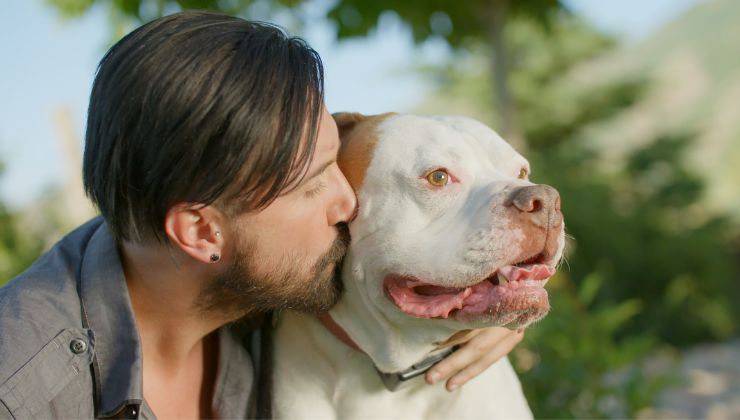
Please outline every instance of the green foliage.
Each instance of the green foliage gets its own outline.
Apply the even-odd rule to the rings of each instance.
[[[617,331],[643,310],[638,299],[629,299],[614,305],[600,304],[594,300],[605,281],[599,274],[593,273],[585,278],[579,288],[565,276],[557,276],[550,281],[552,312],[545,320],[528,330],[524,343],[512,353],[512,361],[520,372],[522,384],[532,409],[537,417],[559,418],[568,417],[588,418],[599,417],[627,417],[648,406],[665,384],[669,383],[674,379],[663,370],[645,369],[646,362],[634,363],[656,348],[656,340],[646,335],[633,335],[617,341]]]
[[[130,19],[140,23],[162,16],[169,10],[197,9],[222,11],[226,13],[236,14],[246,9],[253,2],[249,0],[223,1],[217,0],[92,0],[45,0],[52,6],[59,10],[62,15],[69,18],[79,17],[85,14],[96,4],[106,4],[114,11]]]
[[[9,211],[1,201],[0,204],[0,286],[28,267],[38,256],[41,252],[43,244],[37,237],[21,227],[17,216]],[[0,176],[3,170],[2,165],[0,162]]]
[[[421,42],[433,37],[441,37],[455,47],[460,46],[467,41],[476,40],[485,40],[489,38],[493,14],[499,9],[506,8],[512,16],[524,15],[546,25],[559,12],[565,9],[560,0],[519,0],[515,1],[501,0],[496,1],[486,0],[457,1],[441,0],[431,1],[419,0],[402,2],[383,0],[372,1],[364,0],[340,0],[328,11],[328,17],[337,25],[339,38],[359,36],[365,36],[377,27],[380,17],[385,13],[394,13],[409,26],[416,41]]]
[[[682,164],[683,153],[689,143],[689,137],[683,136],[660,138],[644,149],[634,152],[621,171],[609,175],[597,172],[596,163],[585,160],[570,161],[571,169],[563,172],[554,156],[562,155],[564,150],[536,158],[544,179],[560,188],[569,231],[577,240],[570,258],[573,279],[577,282],[593,271],[600,272],[606,284],[597,296],[600,302],[618,302],[632,298],[639,299],[645,309],[621,333],[625,336],[635,332],[654,334],[670,344],[683,345],[709,340],[726,339],[736,332],[734,324],[739,315],[731,303],[739,298],[734,283],[738,275],[738,268],[729,243],[732,227],[725,218],[710,216],[701,211],[700,202],[703,183]]]

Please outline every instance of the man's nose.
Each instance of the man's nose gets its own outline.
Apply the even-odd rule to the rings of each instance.
[[[539,184],[515,188],[509,195],[506,201],[506,205],[512,207],[520,212],[533,223],[538,226],[546,228],[552,228],[559,227],[563,221],[563,217],[561,212],[560,197],[558,191],[549,185]]]
[[[357,207],[357,202],[355,193],[348,181],[341,171],[337,170],[337,174],[339,187],[338,195],[329,212],[328,219],[330,225],[335,225],[342,222],[347,223],[351,221],[355,214]]]

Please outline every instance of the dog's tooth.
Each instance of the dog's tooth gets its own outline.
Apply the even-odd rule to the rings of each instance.
[[[503,274],[499,273],[497,273],[498,281],[499,279],[499,284],[507,284],[509,281]]]

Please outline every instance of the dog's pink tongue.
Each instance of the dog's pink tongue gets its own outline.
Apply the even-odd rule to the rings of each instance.
[[[406,313],[416,317],[427,318],[433,318],[438,317],[447,318],[450,312],[456,309],[462,309],[464,300],[472,293],[469,287],[458,292],[450,293],[441,293],[437,295],[421,295],[414,292],[412,288],[403,284],[395,283],[389,285],[388,290],[390,296],[399,308]]]
[[[499,269],[499,273],[509,279],[509,284],[498,288],[488,280],[472,286],[463,288],[450,288],[430,285],[426,285],[418,281],[398,276],[390,276],[385,279],[385,285],[389,296],[398,307],[407,314],[422,318],[448,318],[451,312],[466,306],[470,308],[482,311],[493,304],[493,300],[501,298],[501,294],[515,286],[513,282],[528,280],[543,280],[552,276],[556,270],[542,264],[531,264],[519,266],[506,266]]]
[[[531,265],[519,266],[512,266],[512,265],[501,267],[498,272],[509,280],[514,282],[522,280],[543,280],[549,278],[555,273],[555,269],[543,264],[529,264]]]

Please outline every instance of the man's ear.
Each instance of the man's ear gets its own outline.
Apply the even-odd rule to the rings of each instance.
[[[169,241],[195,260],[205,263],[215,263],[221,259],[224,246],[224,230],[221,221],[221,212],[212,206],[206,206],[194,203],[179,203],[170,208],[165,217],[165,231]]]
[[[360,113],[352,112],[339,112],[332,114],[332,116],[336,122],[339,134],[340,140],[343,140],[355,127],[358,123],[368,118],[368,117]]]

